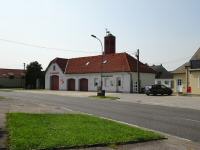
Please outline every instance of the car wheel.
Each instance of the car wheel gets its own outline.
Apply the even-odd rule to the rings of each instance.
[[[172,93],[168,93],[168,96],[172,95]]]

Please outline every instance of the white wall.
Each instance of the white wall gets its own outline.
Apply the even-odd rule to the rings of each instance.
[[[49,67],[45,75],[45,89],[50,89],[50,77],[53,75],[58,75],[59,77],[59,90],[66,90],[66,83],[65,76],[60,68],[56,63],[52,63]],[[55,65],[55,70],[53,70],[53,66]]]
[[[99,86],[95,86],[94,81],[95,77],[98,81],[98,84],[100,87],[101,75],[100,73],[76,74],[63,74],[63,73],[57,64],[52,64],[51,65],[48,69],[45,76],[45,89],[50,89],[50,77],[53,75],[58,75],[59,77],[59,90],[67,90],[67,80],[71,78],[74,79],[75,79],[75,90],[79,91],[79,81],[81,78],[85,78],[88,79],[88,90],[91,91],[97,91],[97,87]],[[132,78],[132,84],[134,84],[134,82],[137,82],[137,73],[117,72],[115,73],[104,73],[102,74],[103,88],[104,90],[112,92],[122,92],[126,93],[130,92],[131,86],[131,76]],[[141,87],[145,87],[143,86],[148,85],[154,84],[155,78],[155,74],[147,73],[140,73],[141,81]],[[121,84],[119,87],[117,81],[119,79],[121,80]],[[54,72],[53,67],[53,66],[55,65],[56,68]]]
[[[104,90],[109,91],[116,92],[118,88],[118,92],[130,92],[130,77],[128,73],[104,73],[102,74],[103,88]],[[75,89],[78,90],[79,90],[79,81],[81,78],[85,78],[88,79],[88,90],[91,91],[97,91],[97,86],[95,86],[94,81],[96,78],[98,82],[99,87],[100,86],[101,80],[101,74],[99,73],[91,73],[89,74],[66,74],[65,77],[66,83],[67,81],[67,80],[71,78],[75,79],[76,85]],[[120,78],[121,80],[121,86],[117,86],[117,78]],[[66,84],[67,86],[67,83]]]
[[[141,88],[145,87],[145,86],[154,84],[155,80],[155,74],[151,73],[140,73]],[[138,77],[137,72],[133,72],[135,73],[132,73],[133,87],[133,92],[137,92],[135,91],[134,90],[134,83],[137,82],[138,82]]]

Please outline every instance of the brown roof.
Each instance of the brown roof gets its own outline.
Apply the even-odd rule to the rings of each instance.
[[[62,70],[64,69],[66,74],[76,74],[93,73],[97,73],[101,72],[101,69],[102,55],[97,55],[99,56],[95,56],[81,57],[77,58],[65,59],[57,58],[53,60],[50,64],[53,62],[59,63],[58,64]],[[108,54],[103,56],[103,59],[102,72],[106,73],[117,72],[136,72],[137,70],[137,60],[133,57],[126,53],[117,53],[113,54]],[[148,66],[140,62],[140,72],[145,73],[155,73],[155,71]]]
[[[182,65],[173,71],[172,72],[173,74],[180,73],[185,73],[185,66],[187,66],[191,63],[187,62],[186,63]]]
[[[57,63],[60,68],[64,73],[65,69],[68,59],[62,58],[56,58],[54,59],[50,62],[50,63],[47,68],[47,70],[49,66],[53,63]]]
[[[200,60],[200,47],[192,57],[191,60]]]
[[[172,73],[166,70],[167,69],[162,66],[164,65],[154,65],[149,67],[153,68],[152,69],[156,71],[156,79],[172,79],[173,77]]]
[[[0,77],[4,78],[2,77],[8,77],[13,76],[17,78],[19,78],[25,75],[24,70],[18,69],[8,69],[0,68]]]

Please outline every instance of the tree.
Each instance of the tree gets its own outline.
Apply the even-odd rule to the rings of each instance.
[[[41,80],[43,76],[42,69],[41,63],[40,65],[37,61],[34,61],[27,65],[26,70],[26,78],[25,76],[26,84],[26,88],[32,89],[36,89],[37,80]]]

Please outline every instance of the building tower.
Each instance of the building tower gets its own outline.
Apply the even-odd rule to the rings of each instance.
[[[104,38],[104,54],[114,54],[116,50],[116,37],[113,35],[108,31],[106,32],[107,34]]]

